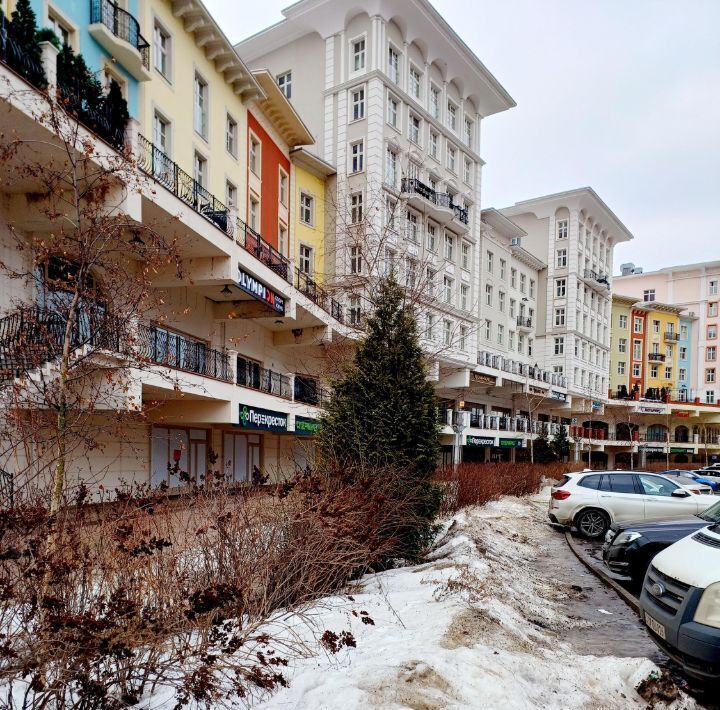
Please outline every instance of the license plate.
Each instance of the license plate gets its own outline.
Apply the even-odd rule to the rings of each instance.
[[[662,639],[666,641],[666,631],[664,626],[646,613],[645,618],[646,625],[657,635]]]

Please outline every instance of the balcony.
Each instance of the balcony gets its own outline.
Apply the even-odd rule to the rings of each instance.
[[[333,298],[307,274],[295,267],[295,288],[317,305],[328,313],[340,323],[344,323],[344,317],[343,310],[340,304]]]
[[[295,402],[299,402],[313,406],[322,407],[326,407],[330,395],[329,391],[321,387],[317,379],[309,376],[296,374],[294,378],[293,397]]]
[[[669,342],[678,342],[680,339],[680,334],[676,332],[672,331],[666,331],[664,335],[664,339]]]
[[[478,364],[482,366],[495,369],[548,384],[556,387],[567,388],[567,379],[564,375],[544,370],[539,367],[533,366],[506,358],[499,354],[493,353],[486,351],[478,351]]]
[[[36,87],[42,89],[48,85],[43,66],[28,56],[15,39],[12,23],[2,14],[0,14],[0,61]]]
[[[138,340],[137,344],[139,356],[148,362],[191,373],[232,383],[232,375],[228,353],[208,347],[206,343],[176,332],[158,326],[139,324],[138,329]]]
[[[255,231],[250,227],[237,218],[235,237],[236,242],[244,249],[269,268],[280,276],[286,281],[290,282],[290,263],[288,259],[281,254],[273,247],[269,244]]]
[[[584,269],[584,280],[591,282],[591,285],[596,285],[601,286],[603,290],[609,289],[610,287],[609,279],[608,275],[597,272],[594,270]]]
[[[451,194],[437,192],[421,181],[416,178],[403,178],[401,181],[401,191],[410,195],[419,197],[431,206],[433,215],[440,220],[444,217],[446,222],[450,219],[455,219],[465,226],[469,224],[469,210],[460,206],[454,202]]]
[[[245,387],[286,399],[291,400],[292,396],[291,379],[287,376],[262,367],[257,363],[238,355],[237,362],[237,374],[236,383],[240,386]]]
[[[657,362],[664,363],[666,359],[665,355],[658,352],[648,352],[648,360],[651,362]]]
[[[111,0],[90,0],[90,25],[88,29],[90,35],[138,81],[146,81],[151,79],[149,68],[150,45],[140,33],[139,24],[136,18]]]
[[[516,320],[517,326],[520,330],[524,330],[527,331],[532,330],[532,319],[522,316],[518,316]]]

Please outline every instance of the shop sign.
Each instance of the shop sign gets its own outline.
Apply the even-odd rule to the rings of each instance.
[[[591,405],[592,410],[601,410],[603,406],[601,401],[593,401]]]
[[[556,391],[551,390],[550,395],[550,397],[556,400],[561,401],[566,401],[568,396],[564,393]]]
[[[264,430],[268,431],[283,432],[287,431],[288,419],[288,415],[285,413],[245,405],[241,403],[239,406],[239,427],[246,429]]]
[[[673,411],[673,416],[680,418],[689,418],[690,416],[690,412],[688,411],[675,411],[674,413]]]
[[[473,372],[471,375],[471,380],[473,384],[486,384],[495,386],[497,381],[496,377],[480,373]]]
[[[466,436],[466,445],[476,447],[495,447],[495,438],[491,438],[471,436]]]
[[[285,301],[283,297],[260,282],[242,269],[239,267],[237,287],[258,300],[265,303],[276,312],[282,315],[285,315]]]
[[[665,414],[665,408],[661,406],[641,406],[637,409],[640,413],[655,414]]]
[[[542,388],[536,386],[530,385],[528,387],[529,392],[535,394],[545,394],[546,392],[547,391]]]
[[[673,447],[670,449],[670,453],[680,454],[681,453],[693,453],[693,449],[684,448],[680,447]]]
[[[320,422],[316,419],[297,416],[295,418],[295,432],[297,435],[308,436],[316,436],[320,427]]]
[[[522,447],[523,443],[522,439],[514,439],[500,438],[498,444],[499,448],[518,448]]]
[[[665,452],[663,447],[652,446],[648,446],[642,445],[641,448],[647,453],[661,453]]]

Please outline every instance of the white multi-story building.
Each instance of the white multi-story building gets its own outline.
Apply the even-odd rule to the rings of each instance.
[[[574,408],[583,411],[600,410],[608,388],[613,250],[618,243],[630,240],[634,237],[592,188],[581,188],[517,203],[501,211],[526,231],[522,246],[547,265],[539,286],[535,355],[541,364],[555,373],[566,376]]]
[[[482,322],[478,306],[485,297],[480,284],[481,180],[480,133],[481,119],[515,106],[510,96],[427,0],[379,0],[367,3],[362,10],[348,0],[301,0],[283,11],[285,19],[236,45],[239,52],[250,66],[268,68],[286,90],[316,138],[315,148],[323,159],[337,166],[336,223],[326,245],[328,282],[344,285],[351,322],[358,316],[363,276],[383,273],[392,265],[412,285],[423,284],[422,328],[427,349],[437,355],[439,387],[467,380],[475,363]]]

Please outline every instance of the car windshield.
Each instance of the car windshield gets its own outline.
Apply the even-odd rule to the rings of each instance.
[[[720,500],[701,513],[697,516],[708,522],[713,523],[720,523]]]

